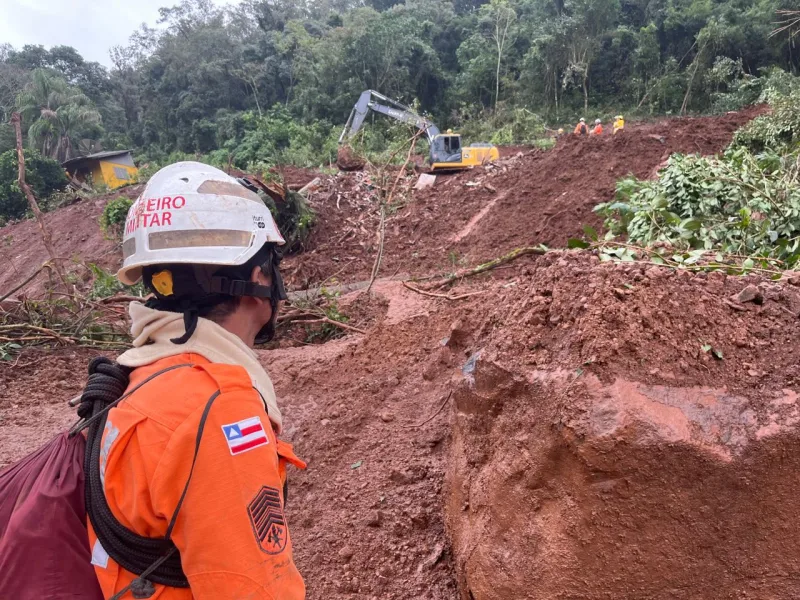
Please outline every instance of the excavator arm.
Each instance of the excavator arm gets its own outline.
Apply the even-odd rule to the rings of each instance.
[[[360,130],[367,115],[370,110],[390,117],[399,121],[407,123],[416,127],[425,133],[430,143],[434,141],[435,136],[439,135],[440,131],[436,125],[429,120],[415,113],[410,108],[383,95],[373,90],[365,90],[361,95],[352,110],[339,140],[340,144],[356,134]]]

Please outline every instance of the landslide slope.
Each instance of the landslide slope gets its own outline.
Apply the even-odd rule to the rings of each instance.
[[[568,238],[582,235],[582,224],[599,227],[600,221],[592,210],[597,203],[613,200],[617,180],[625,176],[653,177],[661,164],[674,152],[712,154],[722,151],[730,142],[734,132],[765,109],[756,107],[718,117],[685,117],[631,125],[622,135],[583,138],[567,135],[551,151],[529,150],[502,159],[495,165],[455,174],[439,175],[435,186],[412,194],[396,193],[396,200],[386,213],[382,274],[405,273],[422,276],[432,271],[449,272],[456,267],[496,257],[518,246],[545,244],[551,247],[564,247]],[[302,253],[289,258],[285,264],[289,279],[297,287],[313,286],[334,275],[341,281],[361,281],[369,278],[379,244],[378,228],[380,221],[376,184],[368,173],[342,173],[324,180],[322,188],[310,198],[319,218]],[[393,185],[394,173],[387,184]]]

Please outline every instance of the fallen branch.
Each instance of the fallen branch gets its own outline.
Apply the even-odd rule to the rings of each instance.
[[[420,289],[413,286],[404,281],[402,281],[403,286],[412,291],[425,296],[445,299],[450,301],[454,301],[486,293],[489,290],[481,290],[476,292],[472,292],[456,296],[445,294],[431,292]]]
[[[107,304],[119,302],[144,302],[148,298],[129,295],[116,295],[104,298],[103,298],[98,301],[101,304]]]
[[[325,317],[317,319],[302,321],[303,324],[309,324],[324,323],[332,325],[350,331],[364,335],[367,333],[363,330]]]
[[[381,205],[381,213],[379,227],[379,246],[377,255],[373,267],[369,283],[366,290],[367,294],[369,294],[380,269],[383,254],[385,237],[385,206]]]
[[[514,250],[503,256],[473,268],[460,270],[437,281],[426,284],[422,289],[430,290],[443,287],[457,280],[459,280],[486,272],[513,261],[523,256],[530,255],[543,255],[548,251],[540,247],[522,247]]]
[[[0,302],[5,300],[18,291],[26,286],[30,282],[40,273],[45,269],[50,269],[52,268],[49,262],[46,262],[29,277],[24,281],[16,287],[1,297],[0,298]]]

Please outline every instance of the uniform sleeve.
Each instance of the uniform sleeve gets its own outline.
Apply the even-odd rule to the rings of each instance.
[[[198,600],[219,600],[247,598],[277,600],[301,600],[306,596],[303,581],[293,562],[291,540],[283,509],[283,492],[277,442],[262,401],[253,389],[223,393],[217,397],[209,410],[187,493],[174,528],[172,537],[181,554],[183,568],[188,578],[193,597]],[[153,483],[154,506],[168,521],[171,517],[184,486],[194,454],[202,411],[202,407],[175,431]]]

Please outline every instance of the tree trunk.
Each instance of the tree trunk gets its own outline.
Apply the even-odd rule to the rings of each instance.
[[[69,288],[63,268],[60,262],[57,258],[52,243],[52,238],[44,222],[43,216],[33,193],[25,179],[25,162],[22,142],[21,123],[21,114],[16,112],[12,114],[11,121],[16,133],[16,146],[18,157],[18,182],[27,199],[30,206],[36,218],[41,231],[43,242],[50,257],[50,261],[66,290]]]
[[[584,73],[583,82],[584,104],[584,111],[588,113],[588,66]]]
[[[499,47],[498,52],[498,56],[496,74],[496,84],[495,107],[495,111],[497,110],[497,106],[499,99],[499,79],[501,63],[501,56],[502,51]]]

